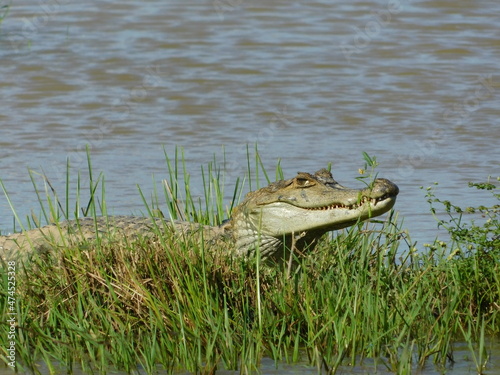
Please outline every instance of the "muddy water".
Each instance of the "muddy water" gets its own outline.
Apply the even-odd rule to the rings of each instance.
[[[216,154],[221,160],[224,147],[229,175],[226,182],[229,192],[237,178],[244,175],[246,168],[246,145],[258,142],[264,163],[272,169],[280,158],[288,177],[299,171],[314,171],[332,162],[335,179],[349,186],[356,186],[357,169],[363,166],[362,150],[374,155],[380,163],[379,175],[393,179],[402,189],[397,205],[413,238],[422,243],[434,240],[436,227],[419,186],[429,186],[439,181],[439,195],[467,205],[487,203],[465,184],[500,174],[499,120],[500,116],[500,43],[497,18],[500,8],[498,1],[452,2],[412,1],[366,1],[332,5],[325,1],[304,2],[226,1],[185,3],[176,1],[128,2],[111,1],[85,2],[47,0],[14,2],[2,23],[0,33],[0,71],[1,177],[21,217],[40,212],[27,169],[46,173],[54,187],[63,195],[67,157],[75,170],[86,168],[85,147],[90,146],[95,171],[103,171],[107,181],[107,203],[111,212],[123,214],[138,213],[143,207],[136,184],[148,195],[152,191],[153,179],[158,181],[166,175],[163,148],[172,155],[176,146],[184,147],[194,191],[202,194],[199,167]],[[0,227],[4,233],[13,229],[13,217],[3,195],[0,199]]]
[[[458,1],[347,1],[337,4],[327,1],[251,1],[230,0],[197,2],[163,1],[92,1],[80,3],[68,0],[19,1],[13,3],[0,28],[0,176],[20,217],[40,212],[27,169],[46,174],[60,195],[64,195],[66,159],[76,171],[86,169],[85,147],[91,148],[94,169],[105,174],[109,212],[119,214],[139,213],[143,207],[136,185],[140,185],[146,197],[166,174],[163,149],[172,156],[177,145],[184,148],[195,194],[202,194],[199,166],[225,150],[228,192],[246,170],[246,145],[258,142],[263,162],[271,168],[280,160],[288,177],[299,171],[313,171],[332,163],[335,178],[347,186],[356,185],[357,169],[363,166],[362,150],[378,158],[380,176],[391,178],[402,190],[396,206],[413,238],[420,244],[434,240],[437,230],[419,186],[428,186],[437,181],[439,196],[466,205],[489,204],[466,186],[468,181],[482,181],[500,174],[499,120],[500,116],[500,51],[499,24],[500,4],[497,0]],[[7,200],[0,196],[0,228],[4,233],[13,229],[13,218]]]

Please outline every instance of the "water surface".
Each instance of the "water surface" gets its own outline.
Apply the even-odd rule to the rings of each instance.
[[[265,165],[272,169],[279,159],[289,178],[299,171],[314,171],[332,163],[335,178],[347,186],[356,186],[357,169],[363,166],[362,150],[378,158],[380,176],[391,178],[402,190],[396,206],[415,240],[431,243],[437,232],[420,187],[438,181],[440,196],[468,205],[488,202],[466,186],[468,181],[482,181],[500,174],[500,148],[498,142],[500,49],[497,18],[500,5],[497,1],[453,2],[410,1],[359,1],[334,4],[324,1],[228,2],[120,2],[111,0],[78,4],[71,1],[15,2],[2,24],[0,33],[1,157],[0,175],[20,216],[40,212],[27,169],[47,174],[54,187],[63,195],[67,157],[76,171],[86,169],[85,147],[90,146],[94,168],[105,173],[107,188],[107,202],[111,212],[129,215],[143,208],[136,184],[149,194],[155,181],[166,177],[163,149],[172,156],[176,146],[184,147],[194,191],[202,194],[199,167],[216,154],[221,160],[224,148],[229,176],[226,183],[230,192],[237,178],[246,173],[246,146],[257,142]],[[13,218],[5,198],[0,197],[0,227],[4,232],[12,230]]]

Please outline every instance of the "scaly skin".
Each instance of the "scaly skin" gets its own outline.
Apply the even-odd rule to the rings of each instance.
[[[73,245],[84,240],[91,240],[98,237],[103,241],[119,238],[130,240],[139,237],[154,237],[157,230],[168,231],[183,236],[201,233],[203,240],[210,244],[215,243],[214,239],[228,239],[234,243],[233,256],[244,257],[249,256],[258,248],[262,257],[277,259],[289,256],[290,249],[299,254],[313,248],[321,236],[326,232],[347,227],[359,222],[382,214],[388,211],[394,206],[399,188],[387,179],[376,179],[370,188],[360,189],[348,189],[337,183],[328,170],[323,169],[313,174],[299,172],[295,178],[275,182],[264,188],[248,193],[243,202],[234,209],[231,219],[219,227],[203,226],[195,223],[181,222],[174,222],[161,218],[150,218],[131,216],[116,216],[78,219],[51,225],[7,236],[0,236],[0,254],[3,259],[12,259],[23,253],[28,253],[32,250],[39,251],[61,246]]]

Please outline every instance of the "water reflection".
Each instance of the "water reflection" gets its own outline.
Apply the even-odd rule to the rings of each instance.
[[[453,355],[455,359],[456,363],[448,363],[445,367],[434,365],[430,359],[424,367],[413,366],[411,374],[419,375],[439,375],[445,373],[449,375],[458,375],[477,374],[473,356],[466,343],[459,343],[454,346]],[[269,375],[276,374],[299,375],[327,373],[326,369],[313,366],[305,361],[300,363],[290,364],[280,361],[275,361],[270,358],[266,357],[262,359],[259,370],[250,373]],[[355,366],[343,365],[338,367],[337,374],[366,374],[391,375],[396,372],[390,370],[390,364],[382,359],[375,360],[371,359],[365,359],[362,363]],[[488,355],[490,356],[486,369],[486,373],[494,373],[500,366],[500,341],[493,339],[487,346]],[[233,375],[240,374],[240,371],[234,371],[224,370],[222,364],[216,374],[223,375]],[[87,375],[81,370],[80,366],[75,364],[73,367],[73,374],[78,375]],[[44,375],[50,373],[45,364],[40,364],[39,369],[40,373]],[[11,375],[12,371],[5,368],[0,368],[0,375]],[[115,371],[108,371],[107,373],[115,375],[125,375],[125,372]],[[138,367],[136,374],[141,375],[147,373]],[[158,368],[158,375],[167,374],[163,369]],[[187,372],[178,371],[176,374],[181,375],[187,375]]]

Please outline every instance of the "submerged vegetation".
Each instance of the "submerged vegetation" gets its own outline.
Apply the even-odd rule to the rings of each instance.
[[[296,259],[298,266],[292,269],[282,266],[269,267],[256,259],[249,261],[209,256],[201,244],[188,238],[183,242],[159,231],[157,240],[143,239],[128,243],[86,242],[76,247],[62,248],[50,255],[35,256],[28,264],[16,264],[16,292],[15,305],[9,299],[7,264],[2,265],[0,311],[4,318],[14,308],[17,318],[15,327],[16,371],[38,372],[40,363],[45,363],[50,373],[71,372],[76,364],[89,373],[121,370],[129,373],[184,370],[212,374],[218,369],[233,369],[245,373],[258,369],[262,357],[269,357],[278,362],[307,362],[322,371],[334,373],[340,365],[355,365],[368,361],[400,375],[431,362],[443,367],[454,361],[454,341],[467,342],[477,374],[488,372],[488,339],[500,335],[500,231],[497,205],[476,208],[484,217],[480,224],[464,221],[466,210],[435,197],[432,190],[427,191],[431,212],[438,213],[437,205],[444,205],[449,220],[438,219],[438,223],[450,232],[450,242],[437,241],[419,252],[395,212],[391,212],[386,220],[360,224],[326,237],[312,254]],[[188,176],[179,154],[172,160],[166,158],[170,177],[163,186],[166,203],[172,217],[210,224],[219,224],[241,198],[242,184],[238,181],[227,210],[223,203],[223,173],[214,161],[203,172],[205,200],[196,200],[190,193]],[[71,218],[82,212],[89,216],[106,214],[104,178],[90,176],[90,198],[88,204],[82,204],[79,192],[76,197],[74,207],[70,206],[69,167],[65,198],[60,199],[47,181],[45,198],[39,196],[44,220]],[[3,317],[0,326],[0,358],[8,365],[9,325]],[[162,201],[156,192],[150,204],[141,192],[148,213],[154,216]],[[269,180],[257,155],[253,172],[249,176],[263,175]],[[477,188],[492,191],[495,199],[500,199],[493,184],[475,184]],[[254,189],[258,182],[250,177],[247,181]],[[374,160],[365,155],[369,167],[375,166]],[[38,220],[30,219],[30,226],[36,225]],[[278,165],[276,177],[283,176]],[[83,185],[78,177],[77,190]]]

